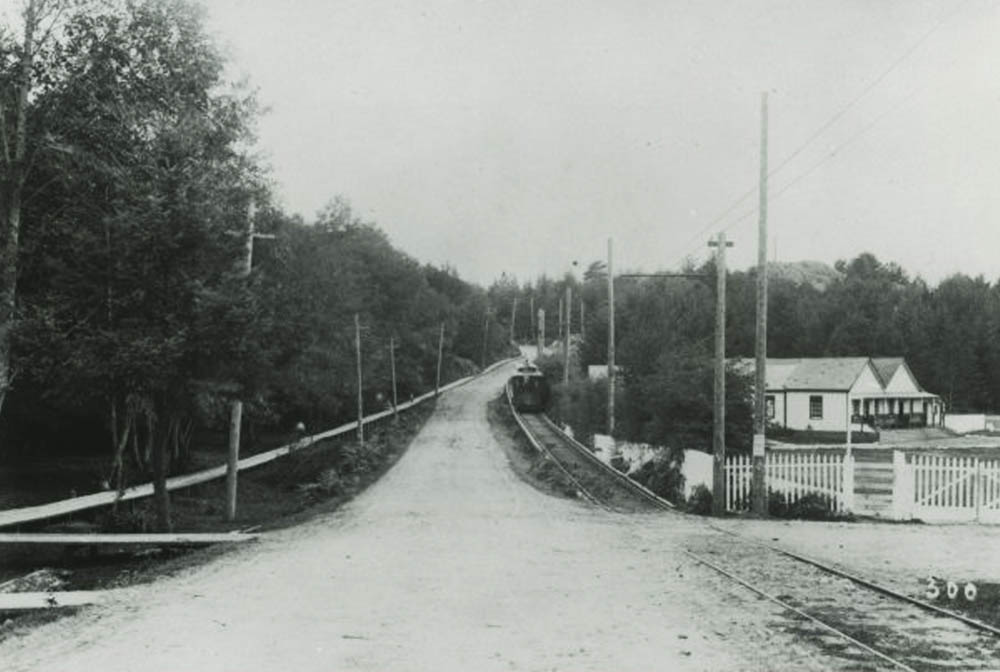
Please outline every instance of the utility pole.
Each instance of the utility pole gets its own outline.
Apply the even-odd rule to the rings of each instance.
[[[395,352],[394,337],[390,335],[390,359],[391,367],[392,389],[392,402],[394,414],[394,420],[398,422],[397,386],[395,360]]]
[[[763,91],[761,101],[761,140],[759,194],[759,220],[756,310],[757,315],[755,352],[756,358],[754,428],[752,458],[752,510],[757,515],[763,517],[768,515],[768,499],[766,489],[766,425],[767,305],[768,273],[767,250],[767,160],[768,126],[767,93]]]
[[[713,515],[720,516],[725,513],[726,505],[725,460],[725,354],[726,294],[726,263],[725,250],[733,244],[727,241],[724,232],[720,232],[715,241],[709,241],[709,247],[716,247],[717,292],[716,307],[715,346],[713,448]]]
[[[542,308],[538,308],[538,322],[539,328],[537,332],[537,351],[536,360],[540,359],[544,353],[545,333],[545,310]]]
[[[242,400],[237,399],[231,403],[229,434],[227,454],[226,487],[226,521],[235,521],[237,511],[238,471],[243,405]],[[240,270],[241,275],[245,277],[249,276],[252,270],[252,264],[254,240],[258,238],[269,239],[275,239],[274,235],[256,233],[255,226],[256,205],[251,201],[248,211],[246,237],[244,256]]]
[[[568,283],[565,290],[566,320],[564,338],[564,384],[568,385],[569,381],[570,342],[571,320],[571,310],[569,310],[571,304],[572,290]]]
[[[536,329],[535,316],[534,299],[533,294],[529,297],[529,315],[530,333],[529,338],[536,338],[536,334],[535,327]]]
[[[580,297],[580,336],[582,341],[585,337],[585,307],[584,298],[581,290]]]
[[[486,368],[486,364],[488,340],[488,332],[490,313],[490,309],[487,307],[484,325],[484,335],[482,353],[482,361],[481,366],[484,370]]]
[[[511,312],[510,337],[511,343],[515,342],[515,330],[516,312],[518,300],[518,297],[515,296],[513,300]]]
[[[612,436],[615,428],[615,381],[616,377],[615,362],[615,313],[612,239],[608,238],[608,253],[607,271],[608,289],[608,354],[607,358],[608,364],[608,434]]]
[[[359,314],[355,313],[354,319],[355,325],[355,340],[357,375],[357,433],[359,445],[364,447],[363,412],[362,375],[361,343],[360,332],[360,321]]]
[[[558,309],[559,323],[558,339],[561,343],[564,339],[564,332],[563,299],[559,299]]]
[[[436,371],[435,398],[439,395],[441,380],[442,363],[443,353],[443,346],[445,327],[445,325],[443,321],[440,326],[439,339],[438,355]]]

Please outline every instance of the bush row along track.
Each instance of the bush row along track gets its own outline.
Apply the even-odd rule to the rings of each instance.
[[[996,630],[985,624],[970,624],[943,612],[933,613],[898,596],[819,563],[758,542],[753,542],[712,527],[721,534],[697,537],[685,555],[789,611],[795,620],[791,632],[815,643],[828,655],[839,659],[851,669],[912,670],[998,669],[1000,645]],[[566,436],[543,414],[518,414],[512,407],[516,419],[532,443],[563,469],[586,499],[610,509],[625,512],[661,510],[668,506],[630,480],[600,463],[586,448]]]
[[[627,477],[601,462],[584,447],[566,435],[543,414],[519,414],[515,411],[515,417],[531,442],[560,468],[572,481],[583,498],[614,511],[623,512],[651,512],[669,510],[672,506]]]

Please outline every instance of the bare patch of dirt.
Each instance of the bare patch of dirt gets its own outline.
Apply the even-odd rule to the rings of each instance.
[[[238,529],[270,530],[292,526],[332,511],[353,499],[388,471],[398,461],[433,412],[435,404],[431,401],[400,415],[398,423],[388,419],[368,428],[364,450],[359,448],[353,435],[322,441],[256,469],[239,474],[239,513],[235,523],[224,522],[225,484],[221,479],[171,493],[174,530],[190,532],[224,531]],[[149,548],[138,551],[102,553],[90,548],[61,549],[45,557],[0,555],[0,582],[39,568],[42,564],[58,572],[66,580],[61,590],[101,590],[143,584],[174,575],[229,553],[233,546],[221,545],[198,549],[176,548]],[[153,515],[150,502],[140,501],[123,505],[115,515],[110,510],[91,512],[87,524],[109,531],[136,531],[147,526]],[[78,611],[74,609],[40,612],[0,612],[0,641]]]

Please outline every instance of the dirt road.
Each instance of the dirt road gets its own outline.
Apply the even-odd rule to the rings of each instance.
[[[790,621],[773,607],[687,560],[678,550],[686,538],[703,533],[699,521],[674,515],[623,516],[542,494],[514,477],[486,421],[486,401],[498,392],[507,370],[501,370],[446,395],[408,452],[389,474],[346,508],[303,525],[267,535],[264,540],[183,575],[126,591],[116,602],[66,618],[0,644],[0,667],[4,670],[88,671],[139,670],[408,670],[714,670],[837,669],[817,648],[783,632]]]

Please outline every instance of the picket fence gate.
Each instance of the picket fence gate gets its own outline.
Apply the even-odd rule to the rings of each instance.
[[[853,508],[854,480],[854,461],[852,457],[839,453],[827,451],[769,451],[767,456],[766,485],[769,491],[781,493],[789,504],[795,503],[808,494],[818,494],[828,498],[832,511],[845,512]],[[727,456],[725,467],[726,510],[732,512],[746,511],[750,509],[752,474],[752,458],[748,455]]]
[[[895,457],[895,480],[894,501],[895,517],[902,519],[916,518],[927,521],[975,521],[989,523],[1000,523],[1000,458],[988,458],[976,456],[955,456],[915,453],[907,455],[897,450]]]

